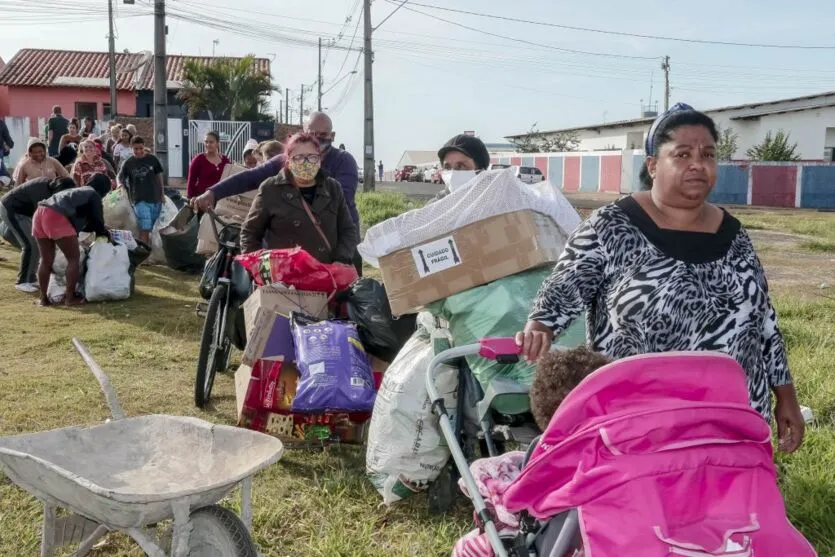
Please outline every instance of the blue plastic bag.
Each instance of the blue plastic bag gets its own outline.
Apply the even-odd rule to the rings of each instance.
[[[296,361],[300,377],[292,407],[292,413],[315,413],[336,412],[363,413],[372,411],[376,395],[374,381],[369,359],[360,341],[356,327],[353,323],[337,321],[318,321],[293,313],[291,319],[296,352]]]

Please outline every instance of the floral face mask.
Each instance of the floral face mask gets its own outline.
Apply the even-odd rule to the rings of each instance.
[[[313,158],[312,156],[308,157],[301,155],[292,158],[289,164],[289,170],[297,180],[308,182],[314,180],[320,169],[321,164],[317,157],[316,161],[308,160]]]

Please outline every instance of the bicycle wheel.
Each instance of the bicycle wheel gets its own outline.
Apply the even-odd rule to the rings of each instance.
[[[198,357],[197,370],[195,385],[195,403],[197,407],[203,408],[208,404],[215,376],[218,366],[226,363],[224,345],[229,346],[226,337],[226,331],[221,326],[227,295],[228,284],[219,284],[214,290],[208,304],[202,335],[200,349]]]

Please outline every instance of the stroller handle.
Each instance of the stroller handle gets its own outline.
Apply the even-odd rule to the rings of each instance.
[[[504,548],[494,523],[472,475],[469,471],[468,463],[459,444],[442,396],[438,392],[435,383],[435,377],[442,366],[462,357],[476,356],[502,363],[515,363],[519,361],[523,349],[517,345],[514,338],[484,338],[477,343],[450,348],[437,354],[430,362],[425,380],[425,384],[433,412],[438,414],[440,428],[449,448],[453,459],[466,485],[477,514],[479,521],[487,534],[496,557],[507,557],[508,553]],[[566,349],[557,345],[552,350]]]

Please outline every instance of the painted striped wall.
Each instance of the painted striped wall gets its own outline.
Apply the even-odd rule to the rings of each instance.
[[[811,162],[785,163],[751,162],[734,162],[719,164],[716,184],[710,198],[712,202],[724,204],[825,209],[835,209],[835,164]],[[621,151],[557,153],[530,155],[510,155],[492,158],[493,163],[535,167],[541,170],[550,183],[569,193],[630,193],[641,189],[639,175],[644,159],[643,152],[638,150]]]

